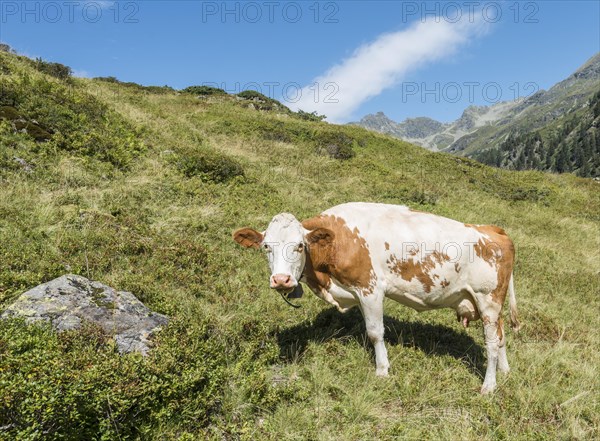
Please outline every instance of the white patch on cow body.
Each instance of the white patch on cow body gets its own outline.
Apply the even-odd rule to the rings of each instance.
[[[328,290],[327,290],[335,303],[331,303],[337,306],[340,311],[345,312],[349,309],[359,304],[359,297],[357,293],[354,293],[347,288],[346,288],[338,281],[333,278],[331,280],[331,284]]]

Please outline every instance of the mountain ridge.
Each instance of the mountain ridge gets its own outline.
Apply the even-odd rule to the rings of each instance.
[[[600,53],[596,53],[570,75],[547,90],[539,90],[530,96],[511,101],[500,102],[489,106],[468,106],[457,120],[447,123],[443,123],[427,117],[409,118],[401,122],[396,122],[387,117],[383,112],[367,115],[357,122],[349,123],[412,142],[433,151],[444,151],[465,156],[475,156],[485,150],[496,146],[507,139],[511,133],[520,133],[540,129],[572,112],[585,108],[593,94],[600,89]],[[414,127],[417,122],[428,121],[425,127]],[[410,136],[407,127],[412,126],[411,134],[419,134],[421,129],[421,136]],[[436,126],[434,131],[426,130]]]

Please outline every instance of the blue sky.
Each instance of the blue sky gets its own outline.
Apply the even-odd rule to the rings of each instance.
[[[483,105],[527,95],[538,88],[547,88],[564,78],[600,50],[600,1],[485,2],[355,1],[328,2],[262,1],[251,2],[175,1],[85,1],[27,2],[1,0],[0,5],[0,38],[21,53],[67,64],[82,76],[115,76],[121,80],[180,88],[197,84],[217,85],[231,92],[252,88],[279,99],[291,107],[327,114],[332,122],[353,121],[368,113],[383,111],[394,120],[417,116],[428,116],[444,121],[454,120],[470,104]]]

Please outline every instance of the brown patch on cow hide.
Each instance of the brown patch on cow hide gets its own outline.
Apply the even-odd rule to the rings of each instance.
[[[387,251],[389,251],[390,247],[389,243],[387,242],[384,243],[385,249]]]
[[[335,234],[332,230],[325,228],[318,227],[306,235],[306,238],[309,245],[308,248],[312,264],[317,271],[326,272],[330,272],[330,267],[335,255],[333,247],[334,246]]]
[[[483,235],[475,245],[474,250],[478,257],[484,260],[492,267],[496,269],[497,275],[497,284],[492,293],[492,300],[498,304],[503,305],[505,300],[510,280],[513,270],[515,254],[514,244],[502,228],[492,225],[477,225],[465,224],[465,226],[476,230]]]
[[[454,266],[456,274],[457,273],[461,272],[460,271],[460,266],[458,262],[456,262]]]
[[[443,288],[447,288],[445,287],[449,286],[450,282],[445,279],[442,282],[441,280],[441,285]]]
[[[504,337],[503,332],[503,321],[502,317],[500,317],[498,318],[497,329],[497,334],[499,339],[502,344],[503,342]]]
[[[417,261],[413,259],[398,260],[395,255],[390,256],[387,262],[389,267],[392,272],[399,275],[406,281],[411,281],[413,278],[417,278],[424,288],[425,292],[429,293],[434,285],[434,282],[430,271],[438,265],[450,260],[449,256],[438,251],[434,251],[428,255],[421,261]]]
[[[376,277],[373,269],[369,250],[365,239],[361,237],[358,229],[350,230],[344,219],[331,215],[321,215],[301,222],[304,228],[312,231],[306,236],[309,243],[310,258],[316,270],[332,276],[345,286],[359,288],[364,295],[372,294]]]
[[[305,280],[308,285],[313,291],[317,292],[321,292],[325,291],[330,288],[331,282],[330,276],[326,273],[316,270],[313,263],[312,256],[311,258],[312,253],[310,252],[306,254],[306,261],[303,274]]]

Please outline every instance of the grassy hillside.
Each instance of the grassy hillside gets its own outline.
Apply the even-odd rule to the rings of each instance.
[[[598,328],[600,191],[597,183],[574,176],[500,170],[463,158],[434,153],[360,128],[306,120],[276,105],[262,111],[250,100],[216,94],[203,97],[162,88],[148,88],[106,80],[58,79],[39,71],[28,60],[0,52],[0,86],[4,116],[0,126],[0,309],[27,289],[65,273],[77,273],[137,295],[148,307],[173,317],[149,358],[117,355],[115,346],[94,328],[56,336],[50,330],[13,321],[0,322],[0,439],[342,439],[593,439],[600,429]],[[494,396],[479,396],[485,360],[480,322],[462,330],[452,310],[419,313],[386,300],[386,341],[392,366],[389,379],[375,378],[373,354],[358,310],[342,315],[307,291],[298,311],[288,307],[268,286],[268,269],[263,255],[237,247],[230,232],[245,225],[263,229],[274,214],[288,210],[301,219],[346,201],[373,201],[402,204],[472,223],[492,223],[505,227],[518,248],[515,281],[523,329],[518,337],[507,331],[511,375],[501,376]],[[48,133],[37,141],[27,128],[29,123]]]

